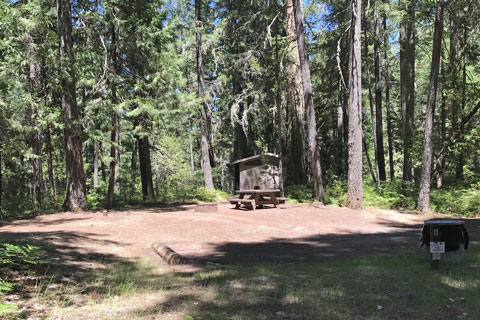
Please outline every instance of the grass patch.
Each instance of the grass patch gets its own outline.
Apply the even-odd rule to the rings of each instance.
[[[211,203],[220,202],[225,200],[229,198],[230,196],[228,193],[220,190],[208,190],[204,187],[201,187],[197,189],[194,199],[201,202],[207,202]]]
[[[66,283],[53,278],[46,282],[37,282],[32,288],[38,304],[45,306],[41,311],[31,310],[29,316],[38,316],[42,318],[93,319],[149,319],[153,317],[175,319],[331,319],[452,319],[463,317],[475,318],[480,312],[480,249],[475,246],[466,252],[466,261],[459,264],[449,264],[442,262],[439,271],[430,270],[427,256],[424,251],[393,257],[380,256],[358,259],[345,259],[320,263],[284,264],[245,266],[225,266],[213,265],[204,271],[193,273],[162,273],[158,267],[144,260],[109,263],[81,280]],[[25,317],[10,309],[9,319]]]

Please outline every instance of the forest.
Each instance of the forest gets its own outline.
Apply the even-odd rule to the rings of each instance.
[[[69,211],[205,201],[233,192],[233,161],[265,152],[280,154],[284,185],[281,190],[293,201],[315,201],[357,209],[369,206],[470,215],[480,214],[480,3],[475,0],[370,0],[330,1],[306,0],[140,0],[5,0],[0,3],[0,218],[10,218],[36,212],[64,210]]]

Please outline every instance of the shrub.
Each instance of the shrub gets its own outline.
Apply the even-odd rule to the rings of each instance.
[[[313,197],[313,185],[309,184],[304,184],[306,185],[297,185],[289,186],[285,187],[284,192],[286,197],[295,202],[300,202],[300,203],[312,201]]]
[[[196,200],[204,202],[213,202],[211,203],[222,201],[228,198],[229,194],[223,191],[219,190],[208,190],[204,187],[198,187],[196,191],[195,198]]]

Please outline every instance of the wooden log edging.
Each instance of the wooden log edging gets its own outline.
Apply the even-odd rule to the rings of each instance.
[[[152,245],[152,249],[163,259],[170,265],[175,265],[182,264],[184,261],[183,257],[181,256],[169,247],[159,242],[154,242]]]

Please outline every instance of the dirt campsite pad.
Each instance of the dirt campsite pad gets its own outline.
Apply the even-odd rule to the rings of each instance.
[[[169,271],[189,271],[200,268],[208,262],[224,264],[252,264],[266,262],[302,262],[380,254],[390,254],[417,249],[420,232],[424,220],[433,216],[418,215],[378,210],[353,211],[348,209],[305,204],[288,204],[280,208],[267,208],[254,211],[233,209],[230,204],[219,204],[217,212],[195,212],[193,205],[164,208],[156,208],[125,211],[73,213],[60,213],[38,216],[32,219],[14,221],[0,226],[0,238],[4,241],[26,239],[53,244],[55,261],[74,270],[76,266],[82,269],[95,268],[97,262],[130,258],[147,258],[160,265]],[[168,246],[187,259],[188,265],[170,267],[150,248],[154,242],[160,242]],[[474,241],[478,241],[478,226],[467,224]]]

